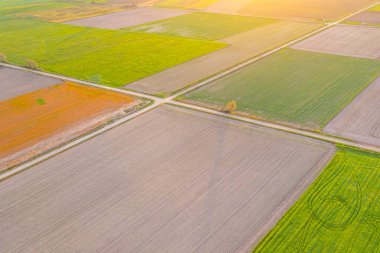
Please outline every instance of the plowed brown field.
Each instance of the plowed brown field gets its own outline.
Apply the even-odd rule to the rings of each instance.
[[[67,82],[50,87],[38,90],[15,98],[0,102],[0,109],[1,113],[0,122],[0,171],[4,170],[43,152],[55,146],[59,145],[76,137],[108,121],[112,118],[124,113],[125,109],[136,104],[138,102],[132,97],[125,95],[72,83]]]

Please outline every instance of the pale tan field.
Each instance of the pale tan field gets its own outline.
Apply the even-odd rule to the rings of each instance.
[[[309,51],[334,54],[348,56],[375,59],[380,59],[380,28],[365,26],[339,25],[328,29],[304,40],[291,47],[291,48]]]
[[[273,226],[280,217],[283,211],[288,209],[298,195],[323,168],[336,151],[334,145],[315,140],[242,123],[228,119],[172,106],[162,106],[60,154],[0,183],[0,252],[133,252],[248,252],[256,239],[264,234],[266,228]]]
[[[0,122],[0,172],[10,167],[25,161],[50,149],[76,137],[107,122],[109,120],[123,114],[125,110],[135,104],[135,99],[129,96],[67,82],[61,84],[42,89],[0,102],[0,109],[1,113]]]
[[[325,132],[369,144],[380,146],[380,78],[379,78],[374,82],[365,90],[348,106],[327,125],[324,129]]]
[[[293,22],[287,21],[281,21],[268,25],[222,40],[231,45],[223,49],[174,67],[149,77],[127,85],[126,88],[152,94],[164,92],[165,93],[170,93],[189,85],[193,84],[224,70],[229,68],[253,57],[295,39],[312,31],[321,26],[318,24]]]
[[[75,25],[111,29],[117,29],[126,27],[133,26],[150,22],[182,15],[189,13],[188,11],[183,10],[179,10],[159,8],[144,7],[131,10],[104,15],[67,22],[65,23]]]

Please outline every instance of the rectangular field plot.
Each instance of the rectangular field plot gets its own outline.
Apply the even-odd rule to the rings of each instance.
[[[63,83],[58,85],[53,86],[34,91],[8,100],[0,101],[0,172],[45,152],[50,149],[60,145],[102,125],[115,118],[125,115],[125,110],[138,103],[135,99],[129,96],[71,83]]]
[[[158,0],[160,1],[155,1],[156,3],[154,4],[160,7],[182,8],[193,9],[203,9],[221,0]]]
[[[350,102],[359,93],[380,75],[380,61],[309,52],[291,49],[286,49],[265,58],[237,71],[230,75],[214,81],[207,85],[184,96],[184,99],[203,103],[220,108],[232,100],[236,101],[239,112],[257,117],[313,129],[320,129],[325,125]]]
[[[374,59],[380,59],[380,28],[361,26],[338,25],[331,28],[311,37],[296,44],[292,48],[310,51],[328,53],[347,56],[360,57]]]
[[[380,25],[380,12],[368,11],[364,11],[366,12],[362,12],[346,20],[346,23],[352,23],[356,24],[357,23],[365,25],[365,24],[372,25]]]
[[[162,92],[167,93],[171,93],[198,82],[251,58],[302,36],[320,27],[318,24],[284,21],[280,21],[268,24],[265,19],[257,18],[257,25],[262,25],[254,29],[226,38],[220,41],[231,45],[220,50],[198,58],[137,81],[125,86],[126,88],[153,94]]]
[[[348,106],[329,123],[324,129],[325,132],[340,136],[375,145],[380,146],[380,78],[379,78],[374,82],[364,91]]]
[[[151,34],[129,33],[124,31],[75,26],[28,19],[1,19],[0,24],[0,44],[1,52],[5,54],[10,62],[19,65],[25,65],[26,60],[34,60],[42,70],[111,86],[119,86],[135,81],[198,57],[227,46],[222,43]]]
[[[33,73],[0,66],[0,101],[8,99],[28,93],[39,89],[48,87],[62,82],[62,81],[57,79],[35,74]]]
[[[267,25],[275,23],[277,21],[269,19],[249,17],[233,15],[214,14],[210,13],[196,12],[190,14],[168,19],[161,21],[145,24],[128,29],[128,31],[138,31],[148,33],[152,33],[168,35],[194,38],[212,40],[217,40],[226,38],[244,32]]]
[[[169,18],[186,14],[189,12],[182,10],[177,10],[157,8],[151,8],[139,8],[131,10],[109,14],[83,19],[67,22],[67,24],[70,24],[82,26],[86,26],[102,28],[111,29],[118,29],[120,28],[138,25],[145,23],[163,19]]]
[[[2,233],[0,240],[0,251],[39,252],[232,252],[249,250],[254,240],[273,224],[268,219],[277,220],[282,212],[293,203],[293,199],[328,162],[335,152],[334,145],[298,136],[266,129],[223,118],[171,106],[162,106],[35,166],[0,183],[0,229]]]
[[[238,12],[241,14],[248,15],[269,17],[286,18],[309,20],[328,20],[341,18],[370,4],[376,2],[375,0],[253,0]]]
[[[377,252],[379,247],[378,240],[379,223],[378,219],[380,211],[380,155],[346,148],[341,148],[333,160],[302,197],[278,223],[275,227],[257,247],[254,253],[291,252],[353,252],[370,253]]]

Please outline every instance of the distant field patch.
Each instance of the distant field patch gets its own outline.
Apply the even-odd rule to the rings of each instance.
[[[0,49],[7,57],[10,62],[19,65],[24,65],[27,59],[35,61],[39,67],[46,71],[112,86],[120,86],[140,79],[221,48],[226,45],[221,43],[158,35],[137,33],[130,33],[123,31],[101,29],[60,24],[34,20],[16,19],[0,20]]]
[[[24,0],[20,1],[5,1],[0,3],[0,17],[11,16],[29,16],[30,13],[35,12],[43,11],[50,12],[54,10],[71,7],[75,6],[75,3],[71,2],[49,1],[45,0],[45,1],[41,0],[31,1]]]
[[[177,16],[183,15],[189,12],[184,10],[179,10],[159,8],[151,8],[147,7],[145,8],[138,8],[131,10],[104,15],[83,19],[67,22],[69,24],[102,28],[113,29],[117,29],[131,26],[138,25],[158,20],[170,18]]]
[[[298,0],[255,0],[240,10],[240,14],[258,16],[273,17],[286,18],[310,20],[325,20],[342,18],[345,15],[364,7],[369,4],[375,2],[371,0]]]
[[[248,17],[242,16],[219,14],[197,12],[186,15],[176,17],[156,22],[145,24],[128,29],[128,31],[139,31],[149,33],[153,33],[177,36],[196,38],[201,39],[216,40],[228,37],[276,22],[276,21],[269,19]]]
[[[338,25],[323,31],[300,42],[292,46],[292,48],[310,51],[357,57],[360,57],[374,59],[380,59],[380,28],[365,26]]]
[[[253,252],[284,252],[358,252],[369,253],[378,252],[379,243],[380,193],[380,155],[341,147],[332,161],[302,197],[288,212],[265,238]]]
[[[27,160],[36,155],[40,154],[53,147],[59,145],[101,125],[111,119],[124,114],[124,110],[136,104],[135,98],[125,95],[71,83],[64,83],[42,89],[0,102],[0,109],[1,113],[0,122],[0,171]]]
[[[365,11],[351,17],[344,22],[344,23],[353,24],[372,25],[380,25],[380,12],[372,11]]]
[[[182,8],[195,9],[202,9],[207,7],[219,1],[220,0],[161,0],[163,1],[159,1],[156,5],[162,7]]]
[[[367,10],[369,11],[380,12],[380,5],[377,5],[373,7],[369,9]]]
[[[188,94],[183,98],[222,107],[229,101],[233,100],[237,101],[239,111],[261,118],[288,123],[318,130],[326,124],[380,74],[380,61],[340,56],[286,49],[252,64],[228,76],[224,77]]]
[[[22,95],[39,89],[48,87],[62,82],[61,80],[40,75],[35,74],[33,73],[0,66],[0,101],[8,99]]]

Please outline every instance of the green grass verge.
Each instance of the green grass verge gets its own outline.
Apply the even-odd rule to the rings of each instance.
[[[217,105],[225,105],[228,101],[235,100],[238,107],[238,111],[250,114],[260,118],[288,123],[314,129],[321,129],[325,125],[367,86],[380,75],[380,61],[325,54],[289,49],[285,49],[250,65],[226,77],[217,80],[204,87],[187,94],[184,98],[200,102]]]
[[[221,48],[226,44],[214,42],[167,36],[137,33],[130,33],[123,31],[74,26],[35,20],[21,19],[0,19],[0,52],[6,54],[8,62],[19,65],[24,65],[27,59],[35,61],[42,70],[112,86],[120,86],[140,79]]]
[[[163,0],[156,3],[156,6],[161,7],[183,8],[196,9],[201,9],[206,8],[213,4],[221,0]]]
[[[339,147],[336,156],[306,192],[278,223],[275,227],[262,241],[253,252],[272,252],[350,252],[371,253],[379,251],[380,231],[380,155],[343,147]]]
[[[266,25],[276,22],[276,21],[270,19],[231,15],[220,14],[202,13],[198,12],[180,16],[160,21],[145,24],[129,28],[126,29],[129,31],[136,31],[148,33],[152,33],[186,37],[211,40],[216,40],[221,39]]]

